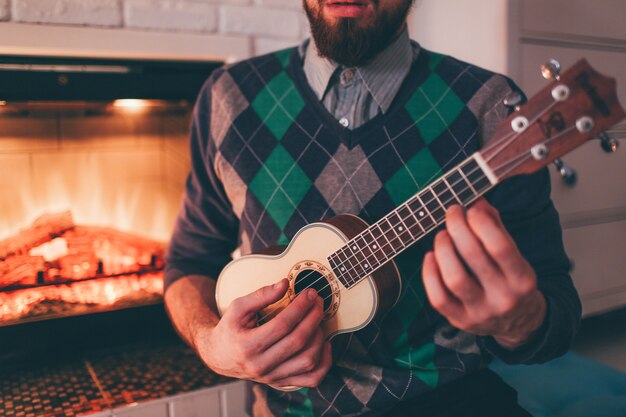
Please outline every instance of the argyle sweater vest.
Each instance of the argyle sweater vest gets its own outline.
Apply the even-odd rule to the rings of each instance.
[[[181,276],[194,273],[217,277],[237,246],[244,255],[277,244],[286,244],[302,226],[342,213],[356,214],[371,224],[477,150],[507,112],[501,101],[515,86],[507,78],[445,56],[422,49],[390,109],[355,130],[344,129],[325,109],[308,85],[297,50],[288,49],[218,69],[208,80],[198,98],[191,135],[192,172],[188,180],[185,200],[170,247],[165,287]],[[333,368],[319,387],[286,393],[255,384],[252,406],[255,415],[339,415],[382,412],[402,401],[431,390],[484,367],[490,355],[481,338],[456,330],[430,306],[421,281],[421,262],[425,251],[432,248],[432,234],[395,258],[403,282],[402,293],[395,307],[360,331],[334,339]],[[531,263],[548,262],[568,279],[558,220],[550,203],[546,172],[516,182],[489,200],[501,210],[504,219],[511,218],[510,231]],[[514,221],[522,213],[539,214],[549,204],[551,216],[516,232]],[[534,227],[555,234],[544,241],[556,249],[535,250],[536,242],[530,237]]]

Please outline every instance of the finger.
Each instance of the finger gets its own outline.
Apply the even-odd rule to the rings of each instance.
[[[440,272],[433,252],[428,252],[423,260],[422,273],[425,290],[428,298],[432,306],[440,313],[446,317],[457,316],[463,312],[463,307],[459,301],[447,290],[442,281]]]
[[[310,339],[303,350],[296,352],[290,357],[281,359],[278,365],[270,371],[267,377],[268,381],[278,381],[289,377],[315,371],[318,366],[322,358],[322,354],[324,346],[325,338],[323,331],[319,328]]]
[[[263,287],[245,296],[235,299],[228,308],[223,318],[241,324],[249,323],[251,318],[255,315],[262,309],[280,300],[286,292],[288,287],[288,281],[283,279],[273,285]]]
[[[464,304],[473,304],[482,298],[483,290],[474,278],[470,276],[465,266],[457,254],[452,241],[448,233],[445,230],[438,233],[435,239],[434,252],[442,281],[452,294]]]
[[[322,357],[317,368],[313,371],[299,375],[289,377],[272,384],[272,385],[280,387],[290,386],[305,387],[315,387],[319,385],[329,371],[332,364],[332,352],[330,342],[325,342],[322,351]]]
[[[452,241],[456,250],[481,284],[484,289],[502,287],[501,273],[497,265],[485,250],[478,238],[469,226],[463,209],[459,206],[452,206],[447,210],[446,217],[446,228]]]
[[[291,304],[284,309],[268,322],[254,329],[254,338],[261,341],[259,348],[263,351],[289,335],[289,341],[293,344],[292,337],[304,337],[303,334],[307,332],[309,336],[315,328],[319,327],[319,323],[321,319],[321,300],[314,289],[307,289],[298,295]]]
[[[478,238],[487,252],[502,271],[507,278],[514,279],[524,276],[528,273],[529,267],[519,251],[514,241],[508,232],[504,227],[497,212],[485,201],[480,201],[479,203],[469,208],[467,214],[467,221],[470,228]]]

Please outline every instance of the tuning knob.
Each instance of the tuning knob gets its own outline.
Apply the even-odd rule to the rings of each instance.
[[[554,164],[558,173],[561,175],[562,179],[566,186],[572,187],[576,184],[577,180],[577,174],[575,170],[560,159],[555,159]]]
[[[599,138],[601,142],[601,148],[607,153],[616,153],[619,147],[619,143],[617,139],[613,138],[610,137],[606,132],[602,132],[601,134],[600,132]]]
[[[503,104],[508,107],[514,109],[515,111],[519,111],[521,103],[522,103],[523,99],[523,97],[519,92],[515,91],[511,91],[505,98],[503,101]]]
[[[561,66],[558,61],[554,59],[550,59],[548,62],[544,63],[541,67],[541,72],[543,77],[548,80],[552,79],[557,80],[560,78]]]

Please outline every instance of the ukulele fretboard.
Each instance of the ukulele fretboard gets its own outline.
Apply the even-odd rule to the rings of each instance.
[[[348,288],[354,285],[444,222],[446,209],[452,205],[466,206],[490,189],[493,184],[478,162],[479,154],[475,154],[437,180],[348,242],[341,248],[327,258],[336,277]]]

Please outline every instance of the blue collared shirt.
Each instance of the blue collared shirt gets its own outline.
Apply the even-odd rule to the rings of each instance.
[[[304,57],[304,71],[310,86],[329,112],[334,115],[341,125],[350,129],[357,128],[381,113],[386,113],[393,101],[419,52],[419,45],[411,42],[406,27],[397,38],[384,50],[364,66],[346,68],[331,60],[319,56],[315,43],[307,41],[301,46],[301,52]]]

